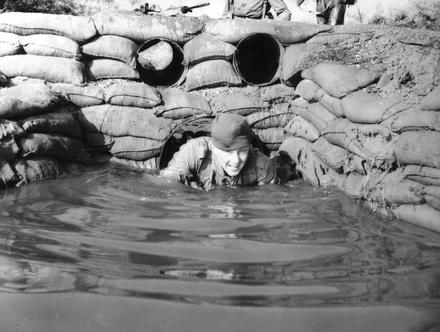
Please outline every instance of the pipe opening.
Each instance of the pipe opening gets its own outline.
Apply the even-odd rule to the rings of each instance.
[[[153,86],[163,86],[167,87],[172,86],[178,86],[183,82],[187,68],[184,62],[184,53],[182,48],[176,43],[170,40],[163,38],[155,38],[144,42],[139,48],[136,55],[136,61],[137,69],[142,80],[146,83]]]
[[[255,85],[262,86],[270,84],[276,81],[279,77],[280,64],[282,56],[283,47],[276,38],[270,35],[262,33],[257,33],[245,37],[237,45],[233,61],[234,67],[237,72],[245,82],[251,85]]]

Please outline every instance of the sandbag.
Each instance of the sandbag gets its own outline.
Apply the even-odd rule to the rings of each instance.
[[[312,151],[315,152],[318,157],[329,166],[338,173],[342,173],[342,169],[347,161],[348,157],[348,151],[340,147],[335,145],[328,142],[325,138],[321,137],[315,142],[311,146]]]
[[[330,124],[337,118],[319,103],[315,103],[310,105],[306,111],[297,112],[298,108],[293,109],[293,112],[302,117],[314,125],[318,130],[320,134],[323,134],[327,129]]]
[[[401,134],[398,139],[394,151],[398,162],[403,165],[410,164],[423,165],[433,167],[440,168],[440,150],[439,146],[440,138],[440,132],[434,131],[409,131]]]
[[[0,31],[11,32],[20,35],[47,34],[62,35],[81,43],[95,36],[97,32],[93,21],[91,17],[85,16],[62,15],[41,13],[13,12],[5,12],[0,15]]]
[[[350,94],[350,95],[342,99],[342,109],[346,117],[351,121],[355,123],[374,124],[385,120],[395,114],[410,108],[410,104],[397,97],[382,98],[378,96],[361,91]]]
[[[346,161],[343,166],[343,173],[345,174],[354,173],[352,172],[357,173],[362,175],[366,175],[367,174],[366,165],[366,161],[362,158],[357,155],[348,152],[348,156]]]
[[[368,182],[369,177],[361,174],[351,173],[350,174],[338,175],[332,177],[335,184],[339,189],[351,197],[357,199],[361,200],[365,198],[367,182]]]
[[[323,89],[319,89],[315,97],[319,102],[325,108],[336,117],[344,117],[345,115],[343,111],[341,99],[333,97],[326,93]]]
[[[70,102],[79,107],[84,107],[102,104],[105,103],[104,91],[98,86],[93,84],[82,85],[82,86],[65,83],[55,83],[50,85],[51,89],[60,94]]]
[[[258,129],[263,129],[275,127],[285,127],[294,116],[294,113],[290,112],[288,104],[276,104],[269,110],[251,114],[245,117],[246,120],[251,127]]]
[[[212,113],[209,103],[204,96],[186,92],[175,88],[169,88],[162,90],[163,106],[157,108],[155,111],[156,116],[164,117],[172,119],[180,119],[196,115],[201,115],[203,114],[208,115]]]
[[[35,134],[30,134],[18,140],[18,144],[23,157],[41,156],[50,157],[63,162],[84,162],[88,161],[88,155],[83,145],[82,141],[64,136],[52,134],[45,134],[33,133]]]
[[[1,140],[7,137],[18,137],[24,134],[24,130],[23,129],[17,122],[4,119],[0,119],[0,140]]]
[[[143,160],[147,160],[153,157],[156,157],[160,155],[161,149],[164,143],[160,141],[144,138],[128,136],[124,136],[122,137],[115,137],[112,145],[110,149],[110,153],[114,156],[118,158],[134,160],[142,161]]]
[[[401,170],[404,174],[406,179],[412,180],[425,185],[432,186],[440,186],[440,168],[436,168],[424,166],[414,165],[406,165]]]
[[[47,86],[43,84],[25,84],[23,85],[18,85],[13,87],[0,89],[0,118],[10,119],[14,120],[48,112],[48,111],[61,101],[58,95]]]
[[[13,137],[7,137],[9,138],[5,138],[0,141],[0,161],[7,161],[14,160],[19,151],[19,147]]]
[[[100,133],[84,133],[84,141],[86,146],[88,150],[93,151],[94,154],[101,153],[109,153],[111,147],[114,143],[114,137],[111,136],[106,134]]]
[[[440,232],[440,211],[433,208],[426,204],[417,205],[409,204],[403,204],[392,209],[393,215],[398,218],[406,221],[435,231]]]
[[[240,86],[242,83],[240,76],[235,72],[231,63],[225,60],[208,60],[195,65],[188,70],[186,80],[184,85],[185,89],[189,91],[197,89],[218,87],[221,86]]]
[[[270,150],[277,150],[284,140],[284,133],[283,128],[275,127],[277,128],[273,127],[271,128],[261,129],[257,129],[254,131],[255,133],[258,137],[261,142]]]
[[[172,120],[158,117],[154,115],[152,110],[140,108],[106,105],[100,105],[83,108],[78,112],[78,119],[84,132],[101,132],[115,137],[124,136],[133,136],[153,139],[161,141],[167,139],[171,134],[176,124]]]
[[[53,82],[77,84],[81,84],[85,82],[85,77],[83,71],[84,67],[82,63],[78,61],[70,59],[58,57],[41,56],[26,54],[24,55],[15,55],[0,57],[0,71],[8,77],[23,76],[31,78],[35,78]]]
[[[301,137],[311,142],[315,142],[319,138],[320,134],[317,128],[312,124],[310,122],[299,116],[295,115],[284,128],[284,131],[288,134],[292,136]]]
[[[53,112],[34,116],[23,119],[19,123],[26,133],[33,133],[56,134],[78,139],[82,139],[82,131],[80,126],[74,115],[72,110],[65,106],[58,106]]]
[[[440,131],[440,112],[436,111],[429,111],[411,108],[398,113],[393,115],[384,121],[380,124],[388,128],[394,132],[401,133],[401,132],[419,130],[433,130]]]
[[[275,37],[283,44],[292,44],[302,42],[321,32],[328,31],[332,29],[330,26],[326,26],[306,23],[294,22],[287,22],[271,20],[257,20],[234,18],[233,20],[229,19],[222,19],[210,20],[205,27],[205,31],[218,39],[232,44],[236,44],[242,39],[252,34],[259,33],[263,33],[271,35]]]
[[[425,187],[425,193],[424,197],[427,204],[437,210],[440,211],[440,186],[429,186]]]
[[[289,46],[285,48],[281,64],[281,73],[280,78],[283,83],[289,84],[289,81],[294,80],[300,79],[301,73],[303,66],[302,66],[304,59],[309,56],[310,52],[303,43],[297,43]]]
[[[100,36],[92,41],[91,41],[86,44],[82,45],[82,53],[94,58],[105,58],[117,60],[121,61],[127,64],[133,68],[136,68],[136,53],[138,48],[138,44],[131,40],[123,37],[111,35],[103,35],[105,36]]]
[[[304,99],[308,101],[309,102],[314,102],[318,101],[316,97],[318,92],[320,88],[316,83],[311,80],[307,79],[304,79],[300,81],[296,87],[296,93]]]
[[[79,44],[75,41],[63,36],[60,36],[48,34],[37,34],[33,35],[24,36],[20,37],[20,42],[23,47],[24,51],[28,54],[47,56],[61,57],[70,58],[77,60],[81,60],[82,56],[81,50]]]
[[[130,66],[123,62],[115,60],[109,59],[93,59],[87,63],[86,67],[88,80],[116,79],[138,80],[140,77],[138,72]]]
[[[114,157],[110,158],[110,162],[123,165],[134,168],[142,169],[147,170],[155,170],[159,169],[159,158],[157,157],[153,157],[147,160],[141,160],[143,161],[125,159]]]
[[[379,125],[357,125],[345,119],[338,118],[331,122],[323,136],[331,143],[341,147],[359,156],[370,164],[380,167],[388,168],[392,164],[395,159],[394,154],[394,149],[397,140],[397,136],[389,131],[385,128]]]
[[[205,61],[210,60],[216,60],[220,59],[225,60],[232,60],[233,55],[236,47],[231,44],[222,41],[206,33],[202,33],[186,43],[185,44],[183,49],[184,51],[184,57],[187,64],[192,65]]]
[[[138,82],[121,81],[117,82],[114,82],[105,88],[105,102],[112,105],[127,106],[146,108],[151,108],[159,105],[162,101],[161,97],[156,89],[144,83]]]
[[[360,70],[341,64],[324,62],[313,67],[302,71],[302,77],[313,81],[321,87],[325,92],[334,97],[341,98],[361,88],[368,86],[378,80],[379,76],[377,73],[373,73],[365,70]]]
[[[146,15],[132,11],[102,11],[92,16],[97,30],[100,35],[115,35],[125,37],[137,41],[143,41],[155,38],[165,38],[180,43],[184,43],[191,39],[202,31],[204,23],[196,17],[178,16],[174,17],[158,15]]]
[[[260,99],[262,103],[274,104],[277,103],[287,103],[292,101],[293,99],[298,97],[297,93],[295,92],[295,88],[279,83],[280,84],[274,84],[266,86],[259,87],[257,91],[259,92]]]
[[[157,40],[157,43],[143,47],[141,51],[140,49],[137,54],[137,63],[145,70],[154,72],[163,70],[167,68],[172,64],[174,56],[174,52],[172,44],[168,41],[162,40]]]
[[[214,113],[235,113],[244,116],[255,113],[263,111],[264,109],[260,102],[254,98],[248,96],[242,93],[234,93],[232,94],[219,94],[215,96],[211,99],[211,105]]]
[[[19,36],[15,34],[6,32],[0,32],[0,56],[14,55],[22,52],[22,47],[19,40]]]
[[[20,159],[11,164],[16,173],[20,176],[21,180],[17,184],[17,186],[27,183],[35,182],[53,178],[63,173],[64,171],[62,165],[56,160],[52,158],[48,157],[34,157],[30,158]]]
[[[0,189],[3,189],[14,186],[19,180],[18,176],[12,168],[10,164],[6,162],[2,161],[0,163]]]
[[[440,86],[437,86],[423,99],[420,105],[421,110],[432,111],[440,111]]]

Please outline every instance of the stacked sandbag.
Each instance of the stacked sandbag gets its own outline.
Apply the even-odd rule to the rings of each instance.
[[[84,163],[89,161],[89,156],[84,146],[81,128],[75,116],[75,109],[72,105],[66,104],[63,99],[46,85],[41,83],[17,85],[13,87],[0,89],[0,150],[0,176],[3,186],[8,187],[50,178],[63,173],[63,163]]]
[[[206,98],[202,95],[197,94],[184,91],[177,88],[166,88],[161,90],[161,95],[164,103],[154,109],[156,116],[176,120],[181,120],[192,117],[199,116],[208,116],[212,114],[211,106]]]

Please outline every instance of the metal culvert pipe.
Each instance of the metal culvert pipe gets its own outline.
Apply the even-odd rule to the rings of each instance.
[[[242,80],[250,85],[263,86],[268,85],[276,81],[279,77],[282,56],[284,49],[280,42],[274,37],[268,34],[262,33],[256,33],[244,37],[238,44],[234,53],[233,62],[234,68],[239,75],[241,76]]]
[[[173,86],[177,86],[181,84],[185,78],[187,67],[184,60],[184,53],[179,44],[170,40],[163,38],[154,38],[144,42],[139,48],[136,55],[136,61],[137,69],[142,80],[146,83],[153,86],[162,86],[166,87]]]

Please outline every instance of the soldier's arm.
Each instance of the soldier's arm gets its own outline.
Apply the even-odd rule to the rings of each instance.
[[[291,18],[291,13],[286,4],[283,0],[268,0],[272,8],[275,12],[277,16],[277,19],[284,20],[290,20]]]

